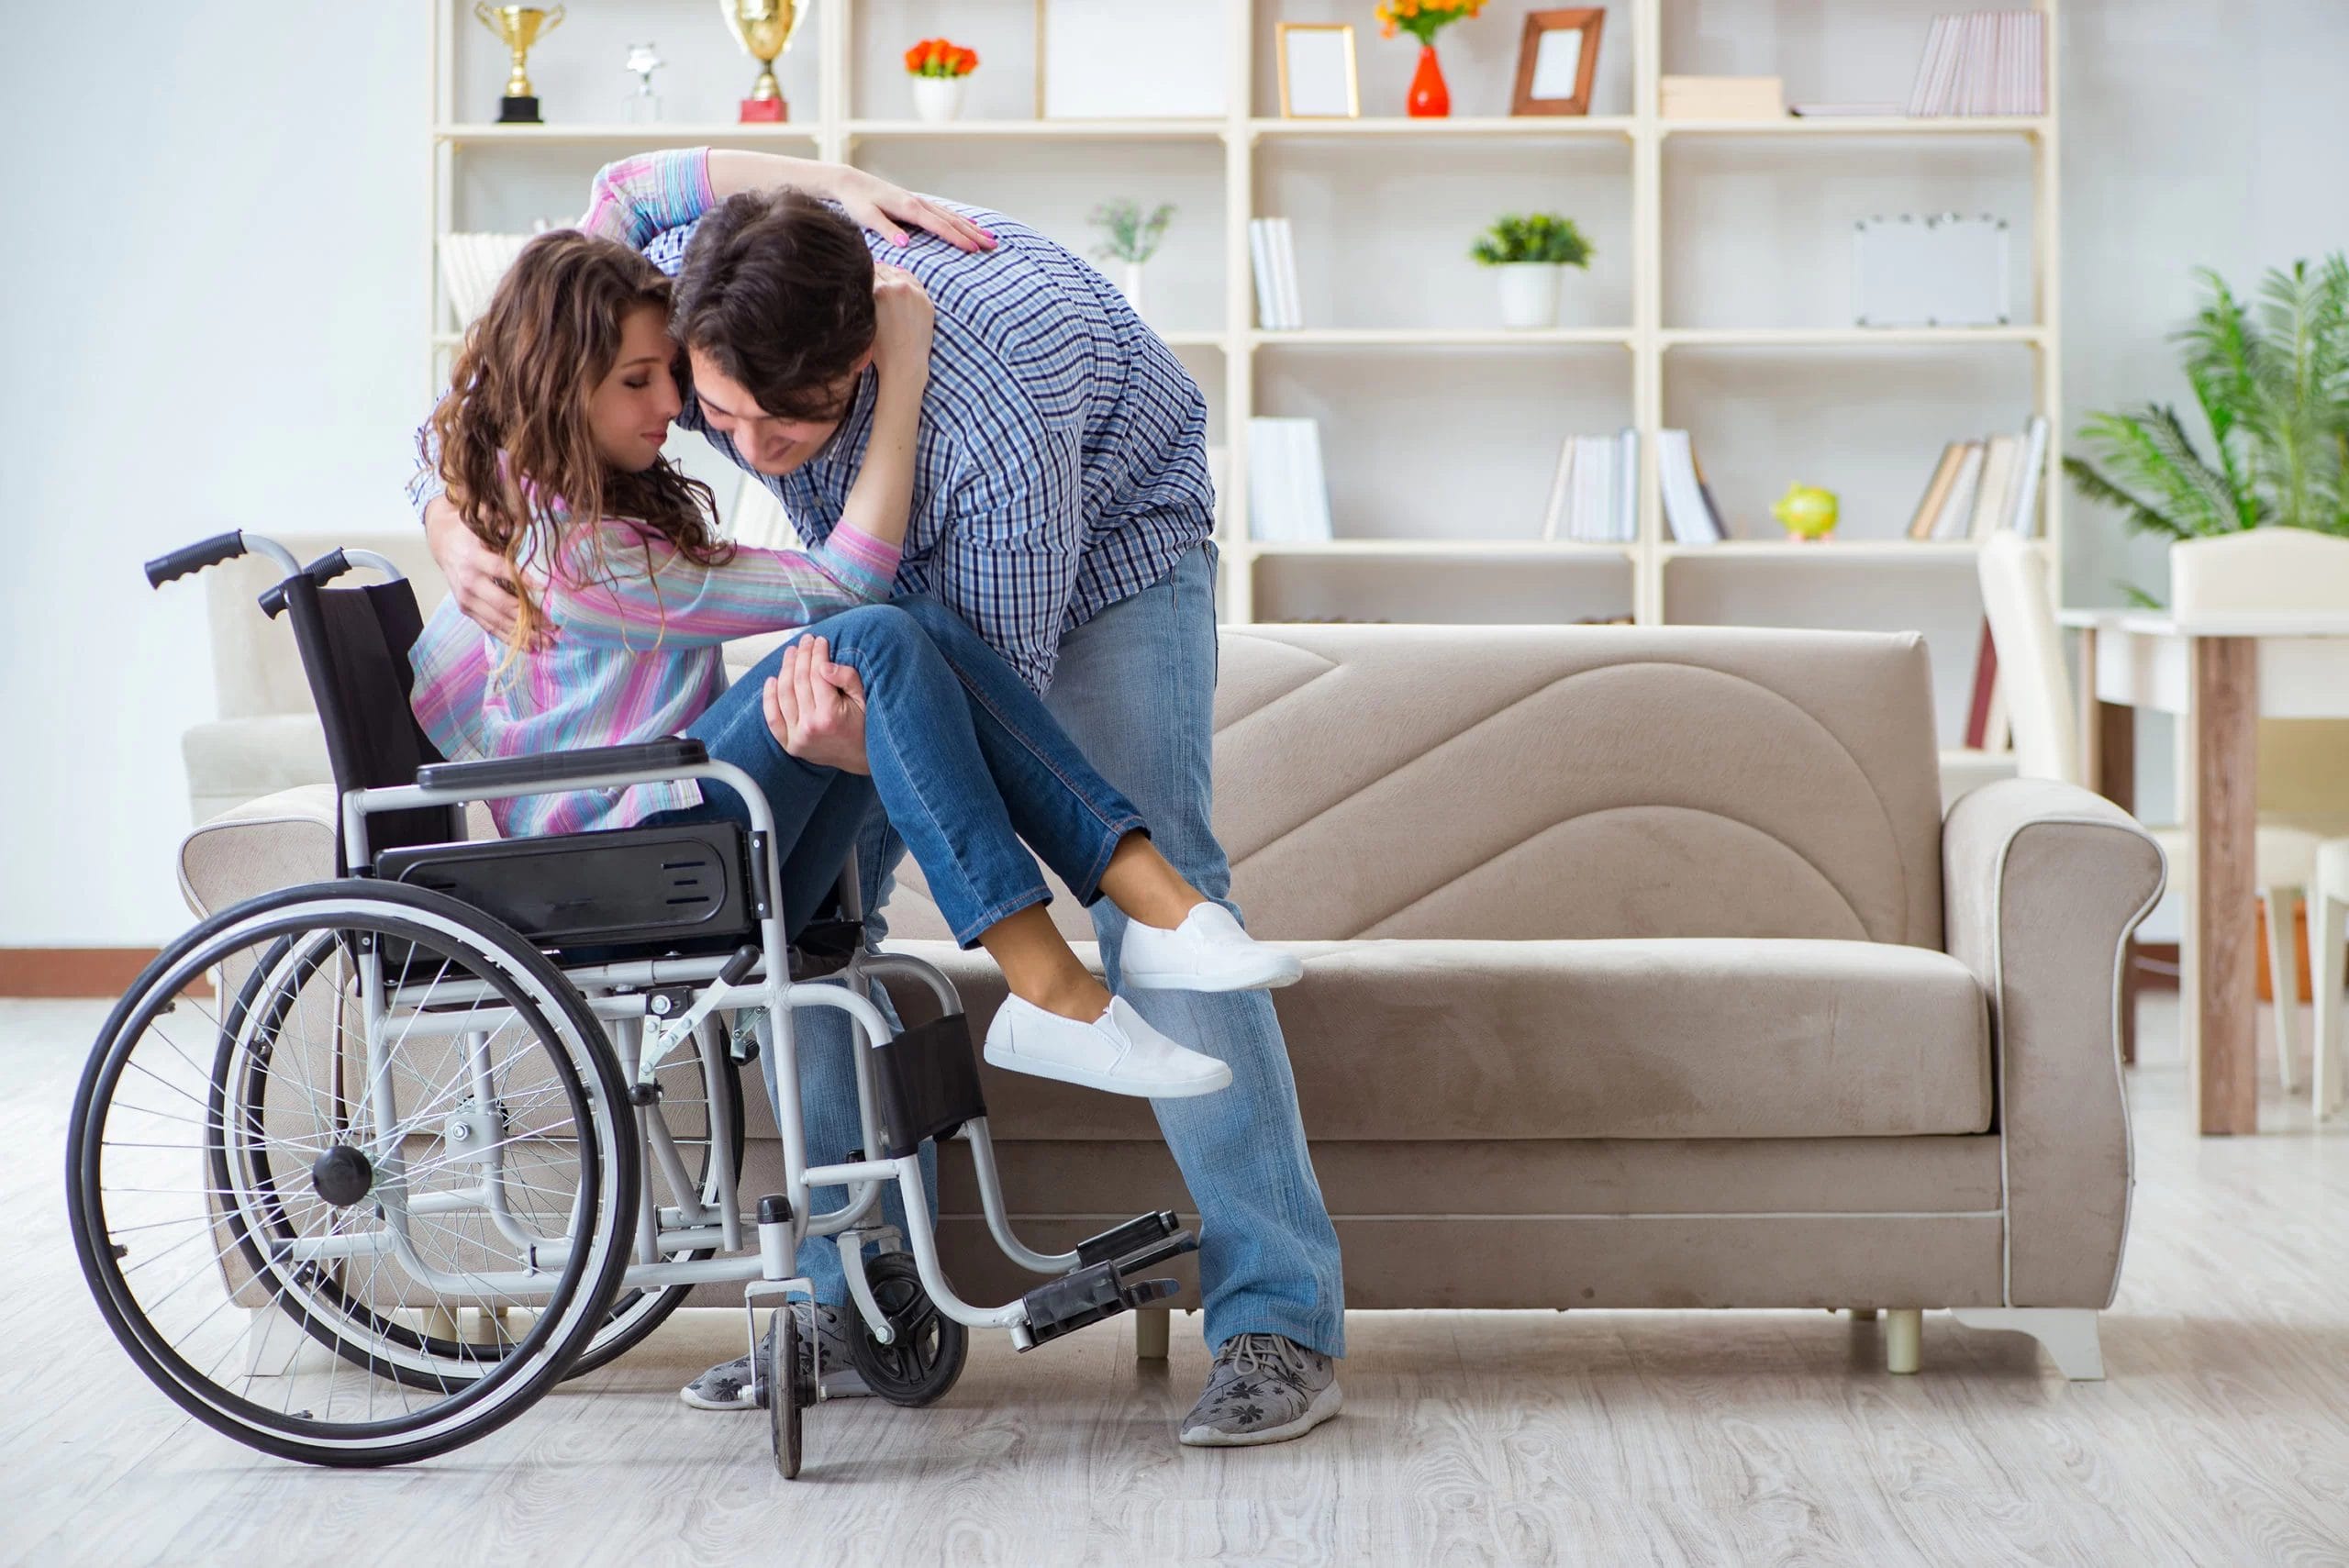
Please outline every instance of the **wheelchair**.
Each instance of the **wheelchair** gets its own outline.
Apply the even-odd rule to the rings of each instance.
[[[412,588],[382,555],[340,549],[306,566],[260,535],[228,532],[146,563],[154,587],[252,550],[284,570],[260,606],[289,620],[323,725],[340,805],[335,879],[269,893],[213,915],[164,949],[112,1010],[95,1042],[72,1109],[66,1169],[72,1239],[96,1304],[123,1349],[170,1399],[213,1429],[272,1455],[331,1466],[386,1466],[447,1452],[512,1420],[560,1381],[607,1364],[654,1330],[697,1284],[740,1283],[755,1380],[781,1475],[799,1473],[805,1414],[820,1394],[791,1303],[813,1298],[796,1260],[811,1238],[837,1245],[854,1310],[842,1318],[853,1364],[884,1400],[919,1407],[952,1388],[973,1329],[1002,1329],[1022,1351],[1175,1291],[1146,1271],[1197,1245],[1169,1212],[1144,1214],[1063,1254],[1031,1251],[1009,1229],[967,1025],[951,981],[932,966],[865,945],[854,868],[788,945],[772,812],[751,779],[683,738],[516,759],[448,762],[412,717],[407,652],[422,628]],[[463,803],[685,779],[730,784],[752,823],[640,828],[468,843]],[[990,1308],[958,1298],[941,1270],[918,1155],[925,1140],[967,1142],[989,1232],[1005,1255],[1045,1280],[1019,1299]],[[792,1019],[807,1007],[836,1007],[852,1018],[863,1147],[840,1164],[808,1165]],[[740,1066],[774,1051],[785,1190],[744,1199]],[[899,1033],[871,1002],[872,985],[892,977],[929,986],[942,1016]],[[883,1223],[881,1199],[892,1184],[902,1196],[907,1233]],[[813,1187],[846,1189],[841,1207],[811,1212]],[[772,1348],[761,1354],[756,1312],[771,1303]],[[383,581],[330,587],[355,568]]]

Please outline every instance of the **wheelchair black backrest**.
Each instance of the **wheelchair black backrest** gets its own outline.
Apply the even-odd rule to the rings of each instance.
[[[324,729],[329,762],[338,791],[415,784],[418,767],[446,761],[420,727],[412,710],[413,673],[408,654],[422,631],[422,617],[411,586],[405,579],[351,587],[324,587],[305,573],[289,577],[263,599],[267,606],[282,596]],[[462,807],[452,805],[370,815],[365,828],[371,859],[385,850],[454,841],[464,838]],[[339,812],[336,819],[337,874],[348,873],[348,850]]]

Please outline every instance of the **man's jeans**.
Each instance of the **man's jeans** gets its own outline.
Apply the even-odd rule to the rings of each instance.
[[[1246,1332],[1274,1332],[1335,1357],[1345,1351],[1340,1249],[1308,1157],[1286,1046],[1268,994],[1119,990],[1152,1024],[1179,1042],[1228,1062],[1235,1081],[1222,1093],[1152,1104],[1202,1220],[1199,1269],[1208,1346]],[[1213,562],[1205,545],[1187,552],[1163,581],[1111,606],[1064,637],[1047,707],[1092,763],[1143,815],[1159,850],[1194,886],[1230,908],[1229,862],[1210,827],[1212,713],[1218,662]],[[807,1009],[795,1016],[810,1161],[839,1162],[860,1141],[847,1019],[833,1009]],[[879,812],[873,813],[858,845],[870,941],[886,936],[884,902],[904,844]],[[805,1245],[799,1262],[822,1301],[846,1301],[836,1246],[827,1240]],[[1126,918],[1107,898],[1090,906],[1111,988],[1119,989],[1119,956]],[[813,1197],[818,1213],[845,1200],[841,1188]],[[891,1224],[904,1224],[893,1186],[886,1200]],[[885,992],[874,1001],[896,1024]]]

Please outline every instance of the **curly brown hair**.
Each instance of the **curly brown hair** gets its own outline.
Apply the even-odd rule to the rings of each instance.
[[[526,553],[541,563],[558,561],[559,528],[565,518],[626,517],[702,566],[723,565],[734,550],[715,533],[716,508],[710,488],[661,459],[641,473],[614,469],[596,451],[587,417],[591,397],[617,361],[628,316],[643,307],[671,308],[670,280],[629,247],[570,228],[540,235],[523,248],[484,312],[467,330],[451,369],[451,388],[418,437],[423,460],[439,470],[451,501],[474,536],[503,556],[521,609],[511,641],[517,650],[530,647],[545,618],[518,567]],[[598,539],[594,566],[606,572]]]

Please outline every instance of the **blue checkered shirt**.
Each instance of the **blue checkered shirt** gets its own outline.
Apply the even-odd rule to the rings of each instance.
[[[1186,550],[1212,539],[1215,497],[1206,459],[1207,408],[1201,390],[1170,349],[1135,316],[1122,294],[1085,261],[1025,225],[986,209],[948,203],[997,237],[996,250],[971,254],[918,231],[902,249],[866,230],[874,257],[912,272],[934,303],[936,326],[898,591],[932,595],[955,608],[1040,695],[1050,686],[1062,636],[1114,603],[1162,582]],[[838,432],[817,456],[786,476],[763,476],[807,544],[819,544],[839,518],[863,459],[878,383],[868,368]],[[696,226],[690,221],[635,240],[662,271],[675,275]],[[740,464],[741,457],[689,396],[680,420]]]

